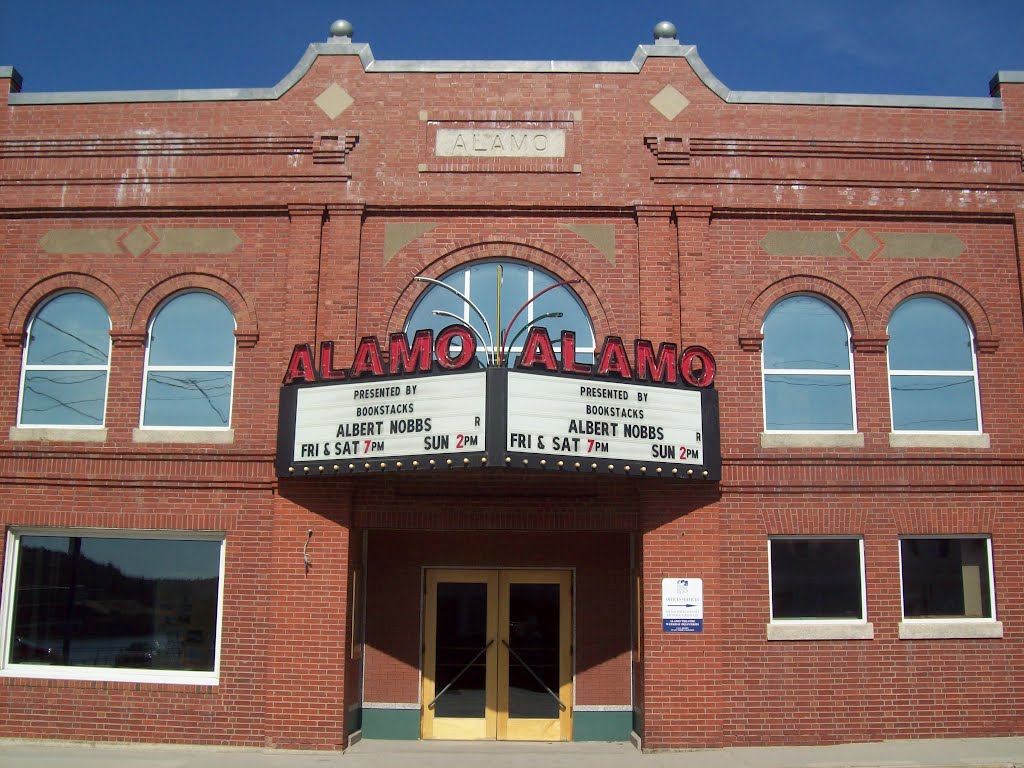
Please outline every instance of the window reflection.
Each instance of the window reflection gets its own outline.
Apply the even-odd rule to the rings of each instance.
[[[147,350],[147,366],[142,424],[147,427],[228,427],[230,419],[235,341],[234,336],[235,322],[230,310],[219,298],[209,293],[191,292],[175,296],[161,308],[151,325]]]
[[[770,551],[772,619],[863,619],[861,544],[859,539],[771,539]]]
[[[214,672],[215,665],[221,542],[214,540],[184,540],[20,535],[9,662],[80,667],[133,668]]]
[[[964,318],[952,305],[937,297],[917,296],[901,303],[892,314],[887,331],[889,335],[888,352],[890,395],[893,430],[900,431],[979,431],[981,427],[977,388],[976,366],[972,330]]]
[[[29,323],[23,369],[19,411],[19,425],[64,427],[103,426],[110,348],[110,322],[105,307],[93,297],[83,293],[72,292],[58,295],[44,304]]]
[[[763,323],[763,376],[766,431],[823,431],[852,432],[855,428],[852,366],[849,329],[844,319],[832,305],[820,298],[807,295],[795,295],[784,299],[772,307]]]
[[[989,540],[985,538],[904,538],[900,543],[904,614],[905,618],[993,618],[992,593],[989,572]]]

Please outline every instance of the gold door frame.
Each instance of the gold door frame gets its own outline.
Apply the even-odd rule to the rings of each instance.
[[[564,570],[502,570],[499,579],[500,597],[499,601],[498,696],[497,738],[503,740],[553,741],[571,740],[572,722],[572,682],[571,651],[572,645],[571,572]],[[510,589],[512,584],[557,584],[559,588],[559,683],[557,692],[560,710],[558,718],[552,719],[512,718],[508,716],[509,698]]]
[[[544,569],[425,569],[424,640],[420,736],[425,739],[489,739],[547,741],[572,740],[572,635],[573,623],[572,572],[568,570]],[[485,718],[439,718],[434,715],[433,702],[440,692],[436,690],[437,591],[439,583],[485,583],[487,590],[487,636],[489,644],[485,653],[486,675]],[[508,714],[509,698],[509,602],[511,584],[556,584],[559,588],[559,682],[557,694],[561,706],[556,719],[509,718]]]
[[[426,571],[426,593],[424,625],[424,647],[421,716],[421,739],[492,739],[496,738],[497,686],[490,681],[496,676],[497,662],[497,597],[498,571],[489,570],[431,569]],[[436,671],[437,589],[439,583],[483,583],[487,586],[486,635],[490,643],[484,655],[487,679],[484,718],[435,718],[433,705],[435,699],[441,692],[435,690]]]

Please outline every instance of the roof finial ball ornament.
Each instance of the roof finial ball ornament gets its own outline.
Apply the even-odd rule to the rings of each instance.
[[[671,21],[660,21],[653,29],[653,34],[656,44],[671,44],[677,42],[677,28]]]
[[[351,42],[353,31],[353,24],[347,20],[339,19],[330,24],[329,33],[333,42]]]

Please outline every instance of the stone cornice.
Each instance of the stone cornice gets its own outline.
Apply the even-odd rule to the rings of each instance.
[[[630,61],[620,62],[499,60],[495,61],[469,60],[379,61],[374,56],[368,43],[352,43],[349,38],[332,38],[326,42],[311,44],[295,66],[278,84],[270,88],[202,89],[34,93],[11,93],[8,100],[11,106],[67,104],[278,100],[301,80],[319,56],[356,56],[366,73],[505,73],[631,75],[640,73],[648,58],[684,58],[704,85],[726,103],[742,104],[887,107],[901,108],[1002,110],[1002,99],[995,97],[956,97],[864,94],[734,91],[725,86],[710,70],[701,58],[695,45],[681,45],[676,39],[662,39],[653,44],[638,46]],[[1016,72],[997,74],[998,82],[1017,82]]]

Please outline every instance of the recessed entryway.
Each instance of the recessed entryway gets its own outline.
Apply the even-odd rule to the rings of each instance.
[[[421,723],[421,737],[428,739],[485,739],[555,741],[572,739],[572,627],[571,570],[508,570],[429,569],[425,571],[424,644]]]

